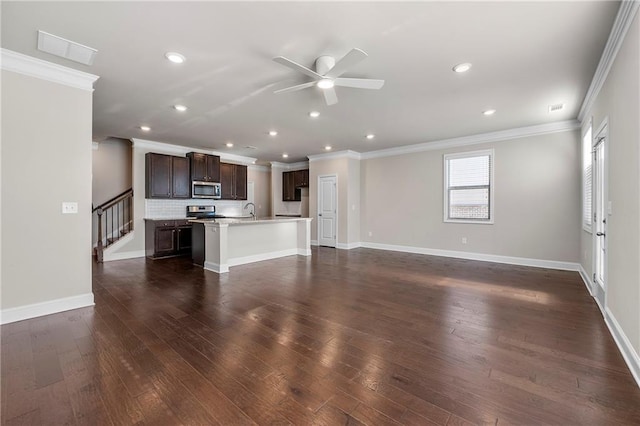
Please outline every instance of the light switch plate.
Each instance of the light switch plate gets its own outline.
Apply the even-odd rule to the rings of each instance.
[[[62,205],[62,213],[65,214],[77,214],[78,212],[78,203],[76,202],[63,202]]]

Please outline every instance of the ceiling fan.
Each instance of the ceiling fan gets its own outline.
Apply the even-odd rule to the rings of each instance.
[[[314,79],[309,82],[274,91],[275,94],[290,92],[300,90],[314,86],[321,88],[327,105],[332,105],[338,102],[337,95],[333,86],[338,86],[365,89],[380,89],[384,84],[384,80],[375,79],[353,78],[347,78],[339,77],[343,74],[350,68],[366,58],[368,55],[360,49],[354,48],[338,61],[336,63],[335,58],[328,56],[320,56],[315,61],[315,71],[284,57],[280,56],[273,58],[275,62],[302,73]]]

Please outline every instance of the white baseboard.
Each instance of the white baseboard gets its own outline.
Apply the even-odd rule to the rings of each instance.
[[[612,313],[607,306],[605,310],[605,322],[619,349],[637,384],[640,388],[640,357],[633,347],[631,343]]]
[[[580,263],[578,271],[590,295],[593,296],[593,294],[592,281],[584,268]]]
[[[39,303],[31,304],[13,308],[5,309],[0,312],[0,324],[5,324],[56,313],[95,305],[94,304],[94,297],[93,293],[87,293],[81,295],[63,298]]]
[[[298,255],[307,256],[311,256],[312,254],[312,253],[310,248],[304,249],[299,248],[297,249],[297,253]]]
[[[356,243],[337,243],[336,246],[337,249],[343,249],[348,250],[358,248],[362,246],[362,243],[358,242],[354,242]]]
[[[319,245],[317,240],[311,240],[310,243],[311,246],[317,246]]]
[[[227,273],[230,267],[273,259],[287,256],[302,255],[307,256],[311,255],[311,249],[303,249],[293,248],[295,249],[290,249],[254,255],[228,259],[228,263],[224,264],[219,264],[211,262],[205,261],[204,265],[204,269],[219,273]]]
[[[298,248],[293,248],[295,249],[290,249],[260,254],[248,256],[232,258],[228,260],[228,264],[230,267],[235,266],[267,260],[288,256],[298,255]]]
[[[227,273],[229,270],[229,265],[227,264],[219,264],[211,262],[205,261],[203,266],[205,270],[207,270],[218,273],[219,274],[223,273]]]
[[[107,254],[106,251],[103,255],[103,261],[106,262],[120,260],[130,259],[143,257],[147,256],[145,250],[136,250],[138,251],[133,251],[117,253],[111,253]]]
[[[508,264],[562,270],[575,271],[579,271],[580,266],[578,263],[516,257],[497,255],[478,253],[426,248],[420,247],[392,245],[367,242],[361,242],[360,246],[366,248],[378,249],[428,255],[465,259]]]
[[[145,250],[139,250],[122,252],[118,252],[118,250],[128,243],[134,239],[135,231],[132,231],[126,235],[110,246],[106,248],[103,252],[103,261],[106,262],[118,260],[122,260],[136,258],[145,257],[146,255]]]

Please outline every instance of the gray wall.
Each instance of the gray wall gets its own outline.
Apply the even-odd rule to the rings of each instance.
[[[580,140],[578,130],[453,149],[429,151],[396,156],[363,160],[361,166],[361,240],[365,242],[442,250],[458,251],[542,260],[577,262],[579,257],[580,195]],[[494,148],[495,188],[495,224],[443,223],[443,154],[479,150]],[[462,237],[467,237],[467,244],[462,243]]]
[[[92,203],[97,206],[116,196],[132,187],[132,149],[131,142],[127,140],[115,138],[109,138],[98,143],[98,148],[92,151],[92,163],[93,167],[92,172]]]
[[[627,34],[604,84],[596,99],[591,110],[586,113],[584,121],[592,117],[594,134],[602,122],[608,117],[609,136],[608,141],[608,199],[612,204],[612,215],[609,216],[607,234],[608,253],[606,309],[610,310],[635,350],[640,355],[640,135],[640,26],[638,13],[635,19]],[[591,275],[592,271],[592,235],[581,230],[581,241],[582,263],[586,271]]]
[[[2,286],[1,309],[6,309],[71,297],[91,294],[91,182],[92,92],[74,88],[3,70],[2,75],[2,151],[1,155],[2,209],[1,217],[2,225]],[[61,204],[64,200],[78,202],[78,214],[61,214]]]

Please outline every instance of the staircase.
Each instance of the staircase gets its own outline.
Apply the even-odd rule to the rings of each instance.
[[[110,246],[133,230],[133,214],[132,210],[133,204],[133,191],[131,188],[93,209],[97,216],[97,222],[98,236],[95,251],[98,262],[103,263],[103,250]]]

